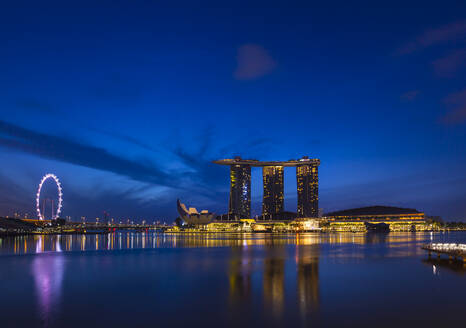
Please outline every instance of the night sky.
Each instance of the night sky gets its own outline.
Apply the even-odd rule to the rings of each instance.
[[[229,168],[210,163],[215,159],[238,155],[261,160],[289,160],[306,155],[320,159],[320,207],[327,211],[373,205],[388,205],[414,208],[450,220],[466,220],[466,5],[464,1],[325,1],[314,4],[310,1],[222,1],[202,2],[188,1],[4,1],[0,13],[0,215],[34,213],[36,188],[43,174],[54,173],[62,180],[64,196],[63,216],[95,218],[107,210],[111,217],[172,221],[176,216],[176,198],[196,208],[225,213],[228,207]],[[295,169],[285,169],[285,210],[296,211],[296,186]],[[260,214],[262,191],[261,169],[255,168],[252,180],[253,215]]]

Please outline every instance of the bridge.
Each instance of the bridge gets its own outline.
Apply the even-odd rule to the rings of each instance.
[[[162,230],[167,229],[171,225],[163,224],[120,224],[90,223],[86,223],[84,224],[77,224],[73,227],[75,227],[87,230],[98,230],[107,231],[130,230],[136,230],[140,231],[149,230]],[[67,226],[70,227],[70,225]]]
[[[167,230],[171,226],[166,224],[116,224],[94,223],[83,223],[69,222],[65,224],[60,226],[50,227],[49,233],[82,233],[101,234],[112,233],[120,231],[125,231],[148,232],[159,232]]]
[[[420,247],[427,251],[430,258],[431,253],[436,253],[440,259],[441,254],[449,255],[449,259],[460,260],[460,257],[466,264],[466,244],[450,243],[431,243]]]

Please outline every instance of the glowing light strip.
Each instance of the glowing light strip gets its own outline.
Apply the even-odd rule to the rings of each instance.
[[[56,215],[52,216],[52,220],[54,220],[58,218],[62,208],[62,197],[63,195],[60,181],[59,180],[54,174],[48,173],[41,179],[36,196],[36,208],[38,216],[40,220],[44,220],[45,219],[43,215],[40,211],[40,195],[43,184],[47,179],[52,178],[55,182],[57,186],[58,192],[58,205]]]

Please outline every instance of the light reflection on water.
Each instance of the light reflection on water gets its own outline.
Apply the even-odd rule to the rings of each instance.
[[[34,257],[32,267],[32,275],[34,278],[40,318],[45,325],[49,325],[53,319],[52,314],[58,312],[60,303],[64,271],[65,261],[63,256],[59,255],[59,256],[48,257],[44,256],[38,256]]]
[[[448,239],[448,233],[394,233],[384,234],[350,233],[329,233],[285,234],[276,235],[272,234],[234,234],[214,233],[210,234],[194,233],[185,234],[175,233],[171,234],[151,232],[116,232],[107,234],[94,234],[46,235],[33,235],[10,237],[4,238],[0,244],[0,255],[40,253],[47,252],[115,250],[178,247],[184,248],[195,247],[215,247],[285,245],[339,244],[361,245],[378,244],[382,243],[391,249],[390,256],[421,254],[422,252],[418,246],[423,243],[432,242],[433,240],[441,242]],[[403,255],[392,251],[400,247],[400,252],[409,252]],[[338,252],[334,252],[333,256],[338,256]],[[406,246],[412,246],[407,251]]]
[[[466,268],[461,263],[452,263],[445,259],[429,259],[419,246],[427,242],[466,242],[466,233],[398,233],[380,234],[346,233],[324,234],[317,233],[277,235],[269,234],[170,234],[131,232],[116,232],[111,234],[22,236],[0,239],[0,285],[5,292],[0,295],[0,307],[5,309],[3,320],[16,326],[82,326],[86,324],[120,326],[152,326],[154,316],[159,326],[183,326],[188,323],[206,326],[256,326],[263,324],[274,326],[286,324],[293,326],[337,326],[349,321],[362,326],[401,326],[415,316],[424,327],[446,323],[455,324],[464,299],[460,296],[466,292],[465,276]],[[18,294],[14,290],[22,290],[32,282],[34,292]],[[22,316],[23,307],[29,302],[29,311],[36,315]],[[434,308],[444,321],[431,317]],[[378,317],[389,314],[387,321],[380,323]],[[391,312],[381,311],[386,306]]]

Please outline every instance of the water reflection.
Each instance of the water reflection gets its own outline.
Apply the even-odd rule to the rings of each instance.
[[[346,234],[322,234],[316,233],[279,235],[269,234],[166,234],[128,231],[96,235],[63,235],[23,236],[0,239],[1,275],[15,279],[3,279],[16,288],[3,288],[3,306],[16,301],[15,308],[31,299],[31,295],[17,295],[16,290],[33,282],[35,293],[33,305],[41,324],[32,321],[29,326],[60,326],[66,319],[78,326],[84,323],[99,321],[99,325],[130,326],[135,317],[129,315],[138,311],[163,322],[160,326],[168,326],[175,321],[183,319],[176,308],[181,307],[188,313],[185,317],[194,318],[205,326],[214,321],[219,322],[229,315],[233,326],[263,325],[316,326],[321,322],[329,326],[337,326],[335,313],[353,320],[373,318],[365,324],[372,327],[377,319],[369,313],[379,314],[385,302],[398,313],[412,315],[403,309],[413,303],[429,309],[440,304],[430,298],[432,289],[424,286],[436,286],[435,292],[444,297],[457,297],[455,293],[462,290],[459,281],[466,272],[463,264],[445,259],[427,259],[427,253],[420,249],[421,245],[432,240],[439,243],[447,239],[464,242],[466,234],[447,235],[434,233]],[[208,316],[198,315],[209,306],[216,308]],[[391,278],[401,272],[404,277],[393,282]],[[89,281],[99,288],[88,288]],[[6,313],[12,321],[16,314]],[[450,314],[459,313],[455,307]],[[152,323],[146,322],[140,326],[147,326]],[[381,291],[388,297],[381,298]],[[408,299],[400,300],[401,294]],[[107,300],[109,305],[101,307]]]
[[[446,271],[461,275],[466,275],[466,263],[461,261],[456,261],[448,259],[440,258],[441,259],[435,258],[430,258],[422,260],[423,263],[427,265],[432,266],[432,274],[437,276],[441,275],[441,272],[445,270]]]
[[[61,255],[55,255],[51,256],[38,256],[34,258],[32,265],[32,274],[34,278],[39,312],[40,317],[45,326],[49,325],[55,313],[59,313],[59,308],[62,289],[62,284],[64,272],[64,257]]]
[[[292,291],[287,286],[286,270],[290,273],[289,280],[296,281],[296,301],[303,319],[319,309],[319,244],[301,247],[296,247],[294,256],[290,258],[286,247],[281,244],[277,247],[267,246],[262,254],[257,250],[246,246],[233,248],[229,262],[229,274],[230,300],[233,305],[249,306],[253,299],[253,290],[257,290],[261,284],[264,310],[276,319],[282,318],[285,307],[286,295]],[[252,279],[255,272],[259,272],[259,279]],[[295,267],[287,265],[293,263]],[[262,261],[257,261],[258,257]]]
[[[61,237],[61,235],[57,235],[56,238],[55,247],[55,251],[58,252],[62,252],[60,241]]]
[[[232,249],[232,251],[229,266],[229,277],[230,295],[230,299],[233,304],[242,304],[251,302],[252,290],[252,275],[253,269],[252,256],[252,252],[251,248],[243,247],[236,247]]]
[[[69,235],[35,235],[0,238],[0,254],[20,254],[69,251],[86,251],[126,249],[167,248],[179,247],[183,248],[200,247],[239,247],[260,246],[269,247],[283,245],[351,245],[354,252],[352,256],[362,256],[357,246],[383,246],[387,252],[383,256],[408,256],[424,254],[418,246],[422,243],[430,242],[434,240],[441,243],[447,236],[441,233],[389,233],[385,234],[375,233],[330,233],[282,234],[278,235],[270,234],[226,234],[218,233],[204,234],[200,233],[172,234],[165,234],[153,232],[130,232],[115,232],[107,234]],[[331,255],[333,257],[348,256],[348,250],[335,248]]]
[[[318,245],[314,247],[306,247],[296,248],[297,282],[297,292],[300,311],[303,317],[307,317],[310,313],[314,312],[318,309],[319,301],[319,252]]]
[[[280,247],[275,249],[268,249],[266,257],[264,260],[263,279],[263,288],[264,304],[266,308],[272,310],[272,314],[277,317],[281,317],[283,310],[284,294],[285,261],[284,248]]]
[[[36,248],[35,252],[38,253],[42,253],[44,250],[44,236],[38,236],[37,239],[36,244]],[[27,243],[25,238],[25,244],[24,253],[27,253],[28,251],[28,249],[26,245]],[[15,255],[16,253],[16,248],[15,250]]]

